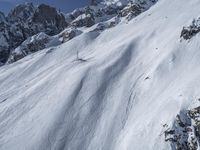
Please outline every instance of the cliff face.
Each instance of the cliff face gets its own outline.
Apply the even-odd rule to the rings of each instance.
[[[6,16],[2,13],[0,13],[0,40],[1,38],[0,45],[0,59],[1,63],[5,63],[7,60],[11,51],[12,51],[17,47],[24,41],[29,37],[41,32],[43,32],[49,35],[55,35],[59,33],[67,27],[67,23],[63,14],[59,12],[54,8],[43,4],[37,7],[33,6],[33,4],[29,3],[25,3],[27,4],[22,4],[17,6]]]

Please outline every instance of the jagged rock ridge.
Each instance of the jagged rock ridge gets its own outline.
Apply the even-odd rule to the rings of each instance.
[[[9,16],[4,17],[3,13],[1,13],[0,18],[4,19],[0,19],[1,23],[0,24],[0,44],[1,42],[0,51],[0,60],[1,64],[6,62],[8,58],[10,53],[24,41],[31,36],[32,36],[41,32],[43,32],[49,35],[53,35],[57,34],[63,30],[67,27],[67,23],[66,23],[64,15],[56,10],[56,9],[50,6],[43,4],[42,4],[37,7],[33,6],[33,4],[32,3],[28,3],[24,4],[18,5],[7,15]]]

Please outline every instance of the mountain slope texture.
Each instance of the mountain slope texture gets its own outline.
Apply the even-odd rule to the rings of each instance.
[[[22,19],[15,20],[18,10],[13,11],[13,19],[0,12],[0,44],[0,58],[1,62],[0,73],[0,150],[7,150],[200,150],[200,46],[200,26],[199,22],[200,12],[200,0],[137,0],[133,1],[119,0],[109,0],[99,1],[91,1],[91,6],[77,9],[65,15],[51,7],[44,5],[36,7],[29,4],[23,12]],[[23,27],[19,32],[19,36],[23,39],[17,42],[10,38],[12,28],[19,28],[9,22],[14,22],[18,24],[28,25],[28,21],[23,21],[24,17],[31,21],[31,27],[42,27],[27,35]],[[38,15],[42,11],[52,12],[52,17]],[[47,31],[46,25],[50,26]]]

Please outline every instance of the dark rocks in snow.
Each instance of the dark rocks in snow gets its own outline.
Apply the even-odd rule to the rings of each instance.
[[[132,3],[134,2],[130,1],[127,6],[123,8],[120,12],[120,16],[125,17],[126,17],[127,20],[131,20],[134,16],[135,17],[141,13],[143,8],[138,4],[136,3]]]
[[[103,14],[110,15],[119,14],[119,13],[123,8],[125,6],[114,6],[110,5],[112,6],[108,6],[104,9],[101,10],[105,13]]]
[[[8,34],[9,34],[7,30],[7,26],[4,14],[0,12],[0,64],[5,63],[9,55],[9,44],[10,44],[8,40]]]
[[[132,2],[134,1],[130,1],[126,4],[127,3],[123,3],[122,5],[111,4],[102,8],[96,10],[94,15],[96,20],[99,20],[103,16],[112,16],[112,18],[113,19],[110,19],[102,21],[99,23],[98,24],[94,30],[95,31],[102,31],[108,28],[110,28],[116,26],[118,23],[119,25],[120,19],[121,21],[123,17],[124,18],[128,21],[129,21],[133,18],[137,16],[147,9],[156,2],[158,1],[156,0],[152,0],[151,2],[150,0],[148,4],[146,1],[138,1]],[[95,2],[98,4],[101,2]],[[115,17],[113,17],[114,14]]]
[[[8,48],[0,46],[0,66],[5,63],[6,63],[7,59],[9,56],[9,52]]]
[[[11,22],[15,23],[19,21],[23,21],[25,22],[30,18],[32,17],[36,9],[32,3],[24,3],[26,4],[22,4],[18,5],[12,10],[11,11],[8,15],[8,19],[10,23]]]
[[[91,2],[91,6],[86,7],[81,9],[75,9],[73,12],[66,15],[66,19],[68,23],[72,26],[77,27],[90,27],[97,23],[107,21],[112,18],[118,15],[121,9],[122,10],[124,6],[125,5],[120,6],[114,5],[115,4],[111,5],[100,4],[101,1],[99,1],[95,0]]]
[[[30,37],[26,40],[19,46],[14,50],[12,51],[8,60],[8,63],[11,63],[21,59],[22,58],[28,55],[29,54],[30,54],[43,49],[47,47],[48,47],[48,46],[50,42],[51,41],[52,41],[56,44],[59,44],[59,42],[54,39],[52,38],[54,37],[51,37],[44,33],[40,33],[36,35],[35,35],[31,37]],[[53,41],[54,40],[56,41]]]
[[[38,6],[38,8],[35,13],[34,13],[32,18],[31,21],[33,24],[37,25],[38,29],[41,25],[43,27],[40,29],[40,33],[42,31],[49,35],[53,35],[57,34],[63,30],[64,30],[65,27],[67,27],[67,23],[66,23],[64,15],[56,10],[56,8],[43,4],[42,4]]]
[[[16,26],[22,26],[23,30],[25,30],[25,29],[34,34],[31,35],[31,36],[40,32],[45,32],[46,34],[53,35],[57,34],[63,30],[67,25],[64,15],[56,10],[56,8],[43,4],[42,4],[37,7],[33,7],[35,6],[31,3],[25,3],[27,4],[22,4],[17,6],[9,13],[7,18],[8,22],[16,24]]]
[[[95,20],[95,11],[88,6],[89,7],[87,7],[76,9],[72,12],[66,15],[66,20],[69,24],[69,26],[72,26],[77,28],[78,27],[90,27],[96,23]]]
[[[3,12],[0,11],[0,24],[3,23],[7,22],[6,21],[6,18]]]
[[[108,29],[114,27],[118,24],[119,24],[120,20],[120,18],[119,17],[115,17],[109,20],[104,22],[98,23],[94,29],[93,28],[92,33],[93,31],[100,32],[105,31],[103,30]]]
[[[186,40],[189,40],[190,39],[198,33],[200,32],[200,18],[196,19],[198,20],[195,19],[193,20],[191,25],[187,27],[183,27],[182,31],[181,32],[181,37]]]
[[[151,78],[147,76],[145,79],[145,80],[149,80]]]
[[[192,118],[195,124],[194,129],[195,127],[195,132],[198,137],[199,143],[200,141],[200,106],[198,107],[193,109],[189,111],[189,115],[191,119]]]
[[[72,12],[66,15],[67,22],[71,22],[81,15],[85,13],[86,12],[86,8],[78,8],[76,9]]]
[[[69,28],[67,29],[66,29],[59,34],[58,36],[62,42],[63,43],[67,42],[68,41],[81,34],[83,32],[75,28]]]
[[[84,14],[82,15],[77,18],[75,18],[77,19],[72,22],[72,26],[79,27],[84,27],[82,26],[89,27],[90,27],[94,25],[95,24],[95,20],[92,14]]]
[[[85,9],[85,12],[77,17],[74,21],[72,21],[71,25],[77,27],[81,27],[85,26],[86,27],[90,27],[94,25],[95,23],[95,19],[91,9],[88,7],[89,8]]]
[[[167,141],[171,143],[172,147],[172,149],[177,150],[196,150],[199,148],[200,140],[200,107],[196,107],[196,108],[189,110],[180,112],[179,116],[178,114],[177,116],[173,126],[171,129],[167,129],[165,132],[165,141]]]
[[[11,52],[20,45],[21,45],[23,41],[32,36],[41,32],[43,32],[49,35],[55,35],[59,33],[64,30],[67,25],[64,15],[60,12],[59,12],[53,7],[43,4],[42,4],[37,7],[36,7],[31,3],[28,3],[24,4],[18,5],[8,14],[7,18],[3,13],[0,12],[0,61],[1,63],[5,63],[9,57],[9,53]]]

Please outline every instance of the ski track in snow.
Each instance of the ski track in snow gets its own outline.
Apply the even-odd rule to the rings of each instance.
[[[99,35],[91,32],[83,34],[64,44],[57,47],[50,53],[46,53],[47,49],[28,56],[14,64],[2,66],[0,70],[0,150],[7,150],[96,150],[167,150],[171,148],[169,144],[165,142],[162,134],[163,130],[163,124],[172,124],[175,117],[181,109],[190,107],[194,100],[199,98],[200,80],[199,81],[200,69],[197,67],[200,65],[199,34],[189,41],[180,41],[180,35],[182,27],[192,20],[200,15],[200,2],[197,0],[160,0],[156,5],[127,24],[121,24],[114,28],[105,31]],[[84,62],[76,61],[76,54],[78,50],[80,56],[87,60]]]

